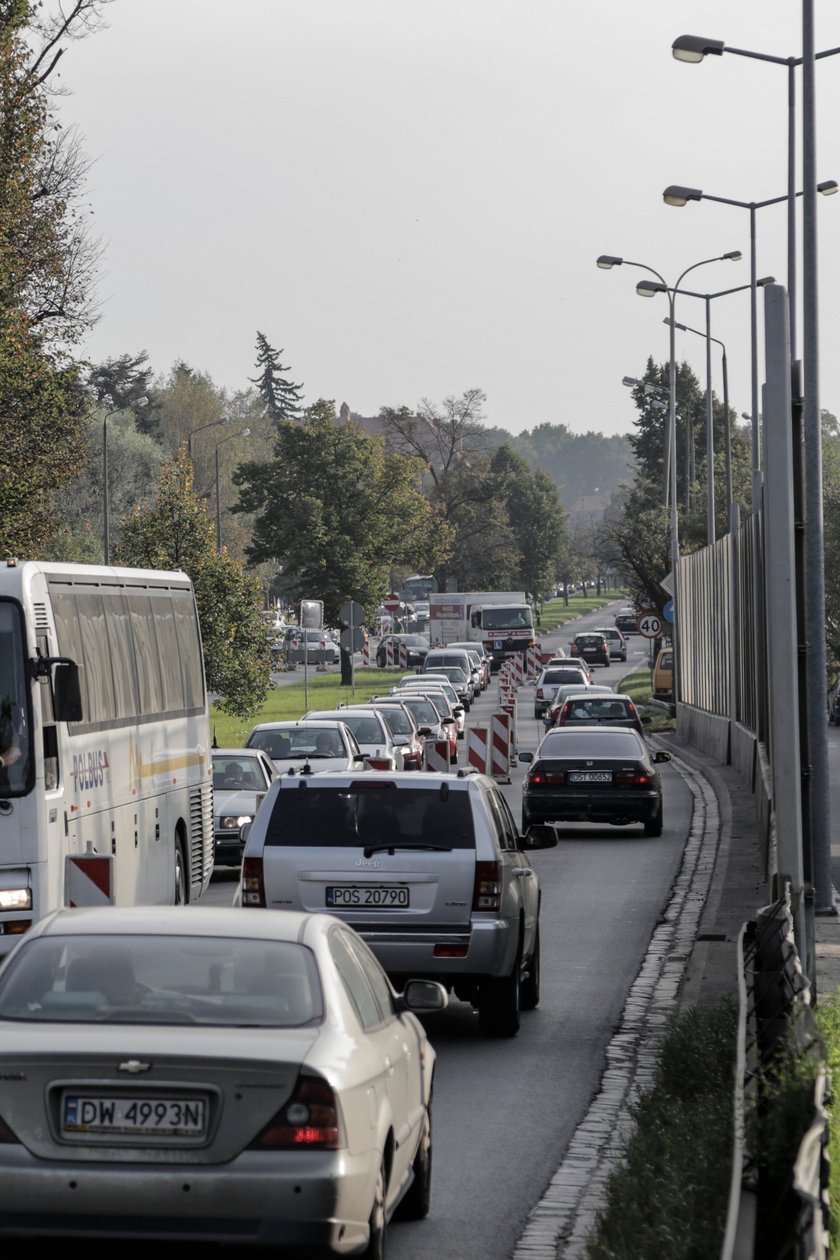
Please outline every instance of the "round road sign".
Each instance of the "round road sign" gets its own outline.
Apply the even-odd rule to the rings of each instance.
[[[398,594],[392,592],[387,595],[383,602],[383,605],[388,612],[395,612],[399,610],[402,602]]]
[[[648,638],[653,639],[659,637],[662,633],[662,621],[658,615],[649,611],[645,611],[639,615],[638,625],[639,633]]]

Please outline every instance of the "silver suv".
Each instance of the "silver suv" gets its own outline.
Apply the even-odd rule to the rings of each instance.
[[[342,918],[364,937],[395,983],[405,976],[436,979],[477,1009],[480,1030],[486,1035],[512,1037],[519,1031],[520,1011],[537,1007],[540,987],[539,880],[526,854],[557,845],[554,826],[535,826],[523,837],[494,779],[469,771],[412,773],[371,771],[276,779],[253,823],[242,830],[246,837],[240,885],[235,901],[244,908],[291,909],[327,912]]]

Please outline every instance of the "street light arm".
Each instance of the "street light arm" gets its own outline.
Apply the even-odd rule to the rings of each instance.
[[[662,284],[665,284],[664,278],[654,269],[650,266],[622,258],[606,255],[602,255],[596,260],[598,268],[609,269],[615,265],[626,265],[640,268],[648,271],[657,277]]]

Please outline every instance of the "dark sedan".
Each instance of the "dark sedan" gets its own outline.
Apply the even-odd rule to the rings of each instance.
[[[430,649],[430,640],[421,634],[401,633],[391,633],[382,636],[377,646],[375,660],[378,667],[383,668],[390,664],[396,667],[404,668],[418,667],[422,665]]]
[[[672,760],[670,754],[663,751],[652,752],[638,732],[630,728],[564,727],[551,729],[543,738],[536,752],[520,752],[519,761],[530,764],[523,787],[522,802],[522,832],[535,822],[580,821],[622,825],[641,822],[646,836],[660,836],[663,829],[662,789],[656,764]]]

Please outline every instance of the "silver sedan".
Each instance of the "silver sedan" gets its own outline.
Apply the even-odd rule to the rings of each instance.
[[[387,1224],[398,1209],[406,1218],[421,1219],[430,1209],[431,1103],[435,1055],[416,1012],[444,1009],[447,993],[433,981],[409,981],[398,996],[366,944],[351,927],[331,915],[282,912],[260,915],[198,905],[177,907],[108,907],[63,909],[33,925],[0,966],[0,1237],[154,1238],[271,1247],[276,1253],[383,1255]]]

